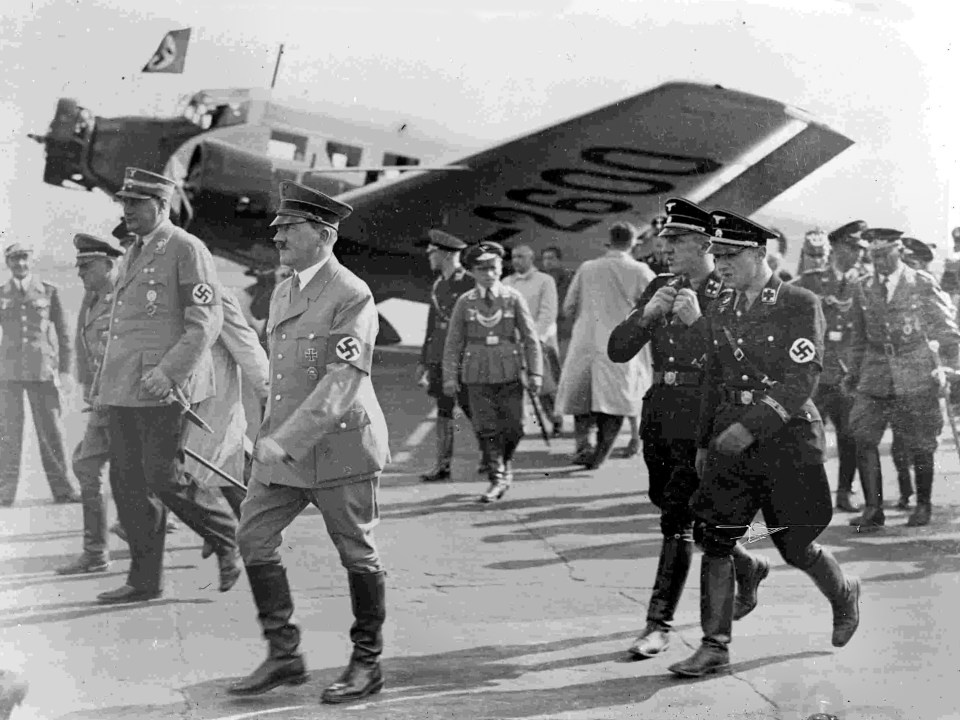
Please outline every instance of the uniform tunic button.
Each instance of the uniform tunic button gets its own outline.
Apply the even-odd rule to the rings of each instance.
[[[314,333],[310,333],[308,336],[308,339],[313,340],[311,339],[315,339],[315,335]]]
[[[282,379],[282,375],[281,373],[277,373],[276,375],[276,379]]]
[[[741,379],[744,381],[748,381],[749,379],[750,378],[746,375],[742,375]]]
[[[774,341],[774,337],[772,336],[768,336],[768,338],[767,338],[769,342],[773,342]]]
[[[741,311],[737,311],[736,314],[737,317],[741,317],[742,316],[742,312]]]
[[[737,340],[737,344],[742,346],[743,342],[742,338],[738,338]]]
[[[281,333],[281,340],[285,340],[287,336],[284,332],[282,335]]]
[[[346,428],[346,424],[345,422],[341,422],[340,425],[341,429],[345,429]]]
[[[281,399],[281,395],[280,394],[276,394],[274,399],[277,401],[279,401]]]
[[[285,357],[284,356],[282,353],[278,353],[277,359],[281,360]]]
[[[674,344],[674,340],[671,338],[670,337],[668,341],[670,345]]]
[[[117,303],[118,306],[122,306],[123,303],[122,300],[118,300]]]
[[[670,357],[668,357],[668,362],[673,363],[675,360],[676,359],[672,356]]]
[[[112,339],[117,340],[118,338],[118,336],[113,334]]]
[[[149,285],[153,285],[156,284],[156,281],[152,279],[151,278],[148,282]]]

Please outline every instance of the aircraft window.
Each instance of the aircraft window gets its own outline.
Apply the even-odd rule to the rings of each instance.
[[[356,167],[360,165],[363,152],[363,148],[350,145],[334,141],[328,141],[326,149],[332,166],[336,168]]]
[[[277,159],[289,160],[303,162],[306,156],[306,150],[308,138],[301,136],[274,130],[268,143],[268,154]]]
[[[384,153],[383,162],[383,166],[414,166],[420,164],[420,160],[416,158],[401,155],[393,153]],[[365,184],[373,183],[382,178],[392,178],[401,175],[398,171],[388,171],[376,171],[368,172],[365,180]]]

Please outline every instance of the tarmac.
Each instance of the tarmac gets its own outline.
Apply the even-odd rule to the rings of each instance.
[[[830,646],[831,608],[807,577],[784,564],[758,523],[748,548],[771,559],[774,570],[760,588],[758,609],[734,626],[730,672],[697,680],[679,680],[666,667],[690,654],[700,642],[697,558],[677,613],[673,642],[663,657],[633,662],[625,651],[643,626],[660,546],[658,512],[649,502],[643,458],[615,458],[592,473],[568,464],[574,443],[569,433],[547,446],[532,427],[519,449],[517,481],[500,503],[485,506],[474,501],[487,484],[476,475],[476,443],[465,421],[459,427],[454,482],[424,485],[416,475],[429,467],[433,456],[431,402],[415,384],[413,355],[378,352],[374,380],[391,429],[394,462],[383,475],[378,542],[389,573],[383,692],[352,706],[320,705],[320,691],[337,677],[348,659],[351,616],[345,575],[316,511],[312,507],[289,527],[283,546],[310,675],[309,683],[247,699],[232,698],[225,688],[261,663],[265,650],[245,576],[229,594],[216,592],[216,559],[200,560],[200,539],[183,527],[168,537],[165,595],[159,600],[124,606],[98,606],[95,595],[123,583],[129,557],[124,543],[111,535],[112,565],[107,573],[62,578],[53,572],[81,550],[81,507],[52,505],[28,422],[20,492],[14,508],[0,510],[0,667],[21,671],[32,684],[25,703],[13,713],[14,720],[161,720],[303,720],[316,718],[483,719],[487,718],[804,720],[819,711],[849,720],[942,720],[960,717],[960,623],[956,609],[960,593],[960,461],[948,429],[941,438],[934,494],[934,520],[927,528],[904,528],[907,513],[887,507],[887,528],[869,535],[846,525],[850,515],[838,514],[820,538],[848,572],[863,578],[860,630],[845,649]],[[74,396],[64,411],[70,447],[80,439],[84,419]],[[887,437],[883,446],[887,500],[898,499]],[[832,452],[827,471],[835,483],[836,461]]]

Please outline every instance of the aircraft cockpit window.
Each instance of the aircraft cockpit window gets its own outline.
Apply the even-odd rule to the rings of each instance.
[[[272,130],[268,146],[268,154],[275,159],[303,162],[305,161],[308,141],[307,137],[297,135],[280,131]]]
[[[189,121],[205,130],[243,124],[246,120],[249,103],[225,103],[215,104],[211,98],[201,95],[192,97],[182,111],[182,116]]]

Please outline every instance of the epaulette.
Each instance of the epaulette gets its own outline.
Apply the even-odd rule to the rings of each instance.
[[[815,274],[821,274],[825,272],[825,268],[811,268],[803,271],[802,275]]]
[[[939,284],[935,277],[927,271],[922,269],[916,269],[915,272],[918,278],[921,278],[926,281],[930,284],[934,286],[939,286]]]
[[[664,278],[669,277],[674,277],[675,273],[666,272],[664,273],[660,273],[655,276],[659,278],[662,277]]]

